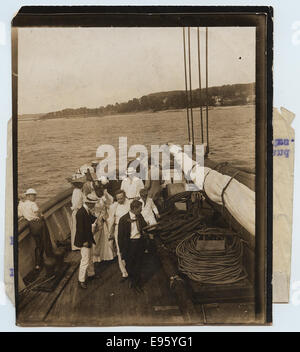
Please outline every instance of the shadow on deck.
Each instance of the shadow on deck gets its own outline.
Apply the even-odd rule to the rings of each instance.
[[[121,276],[118,265],[117,260],[96,264],[96,272],[100,274],[100,279],[90,281],[86,290],[81,289],[78,285],[78,269],[80,257],[80,252],[70,252],[65,261],[70,263],[69,267],[61,281],[53,292],[29,291],[19,299],[17,313],[17,324],[23,326],[104,326],[171,325],[180,325],[193,324],[197,325],[210,324],[242,324],[255,322],[254,303],[229,302],[210,303],[205,299],[194,300],[197,317],[187,323],[176,296],[169,286],[169,280],[155,251],[145,255],[142,271],[144,284],[143,288],[144,292],[139,294],[129,288],[127,282],[120,283]],[[221,290],[215,287],[216,291]]]
[[[54,292],[49,293],[29,291],[27,295],[20,300],[18,307],[17,324],[25,326],[47,325],[52,326],[107,326],[130,325],[181,325],[185,323],[175,297],[169,287],[169,281],[162,269],[160,261],[156,254],[145,254],[143,269],[144,293],[139,294],[129,288],[127,282],[120,283],[121,276],[117,261],[96,264],[96,271],[101,275],[100,279],[90,281],[86,290],[81,289],[78,285],[78,267],[80,256],[78,252],[69,253],[66,261],[73,263]]]

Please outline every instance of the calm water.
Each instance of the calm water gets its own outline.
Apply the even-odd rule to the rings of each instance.
[[[32,187],[38,191],[38,202],[41,204],[69,185],[65,178],[72,175],[79,167],[95,158],[97,147],[102,144],[110,144],[118,147],[118,136],[128,136],[128,146],[135,144],[143,144],[147,146],[154,144],[163,144],[167,142],[182,144],[187,143],[186,111],[167,111],[163,112],[109,116],[105,117],[44,120],[45,121],[23,120],[18,123],[18,158],[19,192],[24,192],[27,188]],[[241,107],[229,107],[215,108],[209,111],[209,122],[210,158],[216,161],[230,161],[235,167],[244,167],[255,170],[255,106],[243,106]],[[196,142],[200,143],[200,132],[199,111],[194,111]]]

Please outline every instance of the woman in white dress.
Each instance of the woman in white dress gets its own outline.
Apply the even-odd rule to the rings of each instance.
[[[72,195],[71,204],[72,202],[71,211],[72,209],[71,224],[70,223],[71,231],[71,248],[73,251],[81,249],[74,245],[74,241],[76,232],[76,214],[77,212],[83,205],[84,196],[82,192],[82,188],[85,182],[85,177],[74,176],[70,181],[72,184],[74,188]]]
[[[104,191],[104,195],[100,198],[99,202],[95,206],[95,215],[97,218],[97,229],[98,229],[94,235],[94,239],[96,243],[93,247],[93,262],[109,261],[114,259],[116,255],[116,251],[115,251],[113,246],[113,242],[109,240],[110,235],[108,221],[109,215],[108,211],[110,206],[113,202],[113,197],[108,193],[106,189]]]

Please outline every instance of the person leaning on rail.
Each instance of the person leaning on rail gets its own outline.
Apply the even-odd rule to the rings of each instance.
[[[36,202],[37,193],[32,187],[25,192],[25,201],[20,201],[18,208],[18,217],[23,217],[29,222],[30,232],[35,242],[35,269],[40,270],[43,259],[44,248],[43,239],[44,224],[43,217]]]

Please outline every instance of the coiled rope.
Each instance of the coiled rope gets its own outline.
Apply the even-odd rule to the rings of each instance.
[[[176,253],[178,257],[178,266],[180,271],[185,274],[191,279],[206,284],[213,284],[217,285],[226,284],[230,284],[238,282],[248,277],[242,265],[243,247],[242,241],[236,236],[232,236],[232,244],[228,245],[225,250],[201,250],[197,249],[197,241],[202,239],[203,235],[226,235],[223,231],[217,228],[207,228],[204,230],[195,232],[179,243],[176,249]]]

